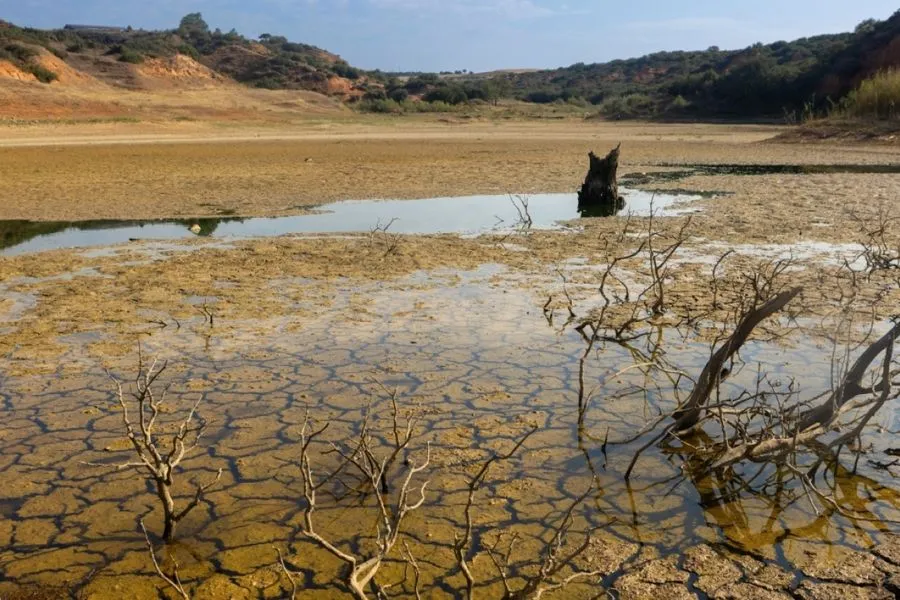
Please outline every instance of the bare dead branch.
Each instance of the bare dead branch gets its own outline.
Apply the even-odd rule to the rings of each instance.
[[[793,451],[797,446],[816,439],[830,429],[840,416],[850,410],[864,406],[848,404],[854,396],[849,396],[845,390],[853,389],[860,393],[869,393],[880,389],[880,395],[850,433],[835,440],[833,445],[839,446],[858,436],[863,428],[878,411],[891,397],[891,379],[890,368],[893,355],[893,348],[900,332],[900,322],[887,333],[868,348],[854,364],[837,390],[821,405],[807,412],[799,418],[790,435],[782,437],[766,437],[760,434],[750,436],[748,441],[735,446],[717,456],[711,468],[720,468],[744,459],[757,460],[767,459]],[[885,354],[882,367],[882,379],[873,389],[852,386],[851,382],[861,377],[881,351]],[[876,354],[873,349],[881,349]],[[859,366],[866,361],[863,368]],[[861,374],[857,368],[862,368]]]
[[[116,465],[117,471],[132,468],[144,471],[149,479],[153,482],[164,513],[164,527],[163,538],[167,543],[173,540],[177,524],[187,516],[201,502],[206,491],[218,482],[222,474],[222,469],[218,470],[216,476],[207,484],[197,484],[192,500],[181,510],[176,510],[176,502],[172,492],[175,473],[186,456],[198,446],[206,427],[206,421],[194,422],[202,397],[194,404],[187,415],[178,425],[171,437],[168,451],[162,447],[160,437],[155,428],[169,389],[167,385],[158,396],[154,389],[157,382],[168,366],[165,361],[160,367],[155,359],[145,368],[144,358],[139,345],[139,360],[138,371],[130,395],[137,409],[137,428],[132,420],[122,383],[107,371],[116,388],[116,397],[122,410],[123,425],[132,448],[139,460]]]
[[[279,548],[275,547],[274,548],[277,554],[280,567],[282,571],[288,579],[291,586],[291,592],[288,600],[295,600],[297,589],[297,583],[295,574],[288,568],[281,552]]]
[[[412,437],[412,423],[408,427],[408,433],[401,433],[397,423],[397,407],[393,400],[394,413],[393,428],[396,443],[391,455],[383,458],[377,457],[368,425],[364,426],[354,450],[347,452],[333,445],[344,462],[337,470],[350,466],[360,472],[372,490],[378,523],[373,551],[360,555],[343,550],[316,530],[314,517],[317,506],[317,492],[330,478],[319,480],[314,473],[310,451],[311,444],[328,428],[328,424],[317,430],[312,430],[308,413],[301,429],[301,451],[300,462],[305,503],[302,533],[317,545],[345,563],[346,567],[343,582],[349,592],[359,600],[368,598],[366,590],[369,586],[381,591],[375,578],[383,563],[389,556],[400,537],[402,523],[408,514],[420,508],[425,503],[428,481],[413,486],[413,480],[430,465],[430,445],[426,444],[426,457],[418,466],[414,460],[410,460],[407,472],[396,492],[393,504],[387,497],[384,480],[389,461],[396,457],[398,451],[407,447]],[[384,596],[383,592],[377,592],[378,597]]]
[[[384,223],[379,219],[374,227],[370,230],[369,239],[370,246],[381,245],[383,249],[382,259],[397,252],[402,239],[402,234],[396,233],[391,233],[389,230],[398,219],[395,217]]]
[[[172,588],[185,600],[190,600],[190,597],[186,591],[178,575],[178,567],[177,563],[173,563],[173,573],[171,577],[165,574],[159,564],[155,554],[154,548],[142,519],[139,522],[144,535],[151,559],[156,572],[161,579]]]
[[[845,375],[841,383],[830,398],[817,407],[806,412],[800,419],[797,426],[798,431],[804,431],[816,425],[822,425],[832,420],[835,412],[840,411],[843,406],[854,397],[890,386],[890,375],[883,377],[881,383],[873,389],[862,387],[862,380],[871,365],[877,357],[885,351],[892,352],[892,348],[900,334],[900,320],[898,320],[891,329],[878,340],[867,348],[857,359]]]
[[[529,200],[527,196],[521,195],[511,195],[509,198],[511,203],[515,208],[518,214],[518,220],[516,224],[516,229],[521,233],[528,233],[533,225],[533,219],[529,210]]]
[[[700,419],[703,407],[712,392],[720,381],[723,368],[730,359],[744,344],[758,324],[783,308],[802,291],[802,288],[795,288],[777,295],[758,308],[752,310],[743,316],[733,334],[712,356],[704,368],[690,395],[682,407],[674,413],[675,424],[674,431],[685,431],[695,426]]]
[[[474,589],[476,582],[469,566],[473,527],[473,518],[472,513],[476,493],[484,481],[491,466],[496,462],[510,459],[538,429],[534,428],[521,437],[509,452],[501,454],[496,453],[483,463],[477,474],[469,481],[467,502],[464,510],[465,518],[465,530],[463,535],[456,534],[453,548],[457,563],[467,582],[466,592],[468,600],[474,600]]]
[[[407,564],[411,566],[414,572],[414,580],[413,587],[415,596],[417,600],[421,600],[420,584],[421,572],[419,565],[409,547],[407,542],[404,539],[404,556]]]

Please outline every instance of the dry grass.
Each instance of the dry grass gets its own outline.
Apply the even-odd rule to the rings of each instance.
[[[844,99],[838,112],[838,116],[861,119],[894,120],[900,119],[900,69],[890,69],[881,72],[862,82],[858,88],[852,92]]]
[[[154,90],[116,88],[93,80],[83,83],[45,85],[32,81],[18,81],[0,76],[0,125],[40,122],[92,121],[125,117],[145,121],[199,120],[268,122],[289,120],[300,120],[327,115],[335,119],[352,113],[337,100],[312,92],[259,90],[233,85],[218,85],[206,87],[182,88],[173,87]]]

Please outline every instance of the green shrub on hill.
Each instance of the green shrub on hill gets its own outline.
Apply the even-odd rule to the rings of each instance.
[[[40,65],[34,64],[29,64],[25,66],[25,70],[33,74],[40,82],[48,84],[58,79],[58,75],[54,72]]]
[[[17,43],[10,43],[5,45],[4,49],[6,53],[14,62],[23,63],[37,56],[38,52],[35,50]]]
[[[741,118],[781,118],[784,114],[823,113],[836,101],[851,91],[851,83],[876,70],[898,65],[894,44],[900,33],[900,15],[899,11],[884,21],[869,19],[850,32],[753,45],[741,50],[726,51],[714,46],[702,51],[660,52],[641,57],[594,64],[577,63],[561,69],[495,75],[490,81],[505,87],[503,95],[530,102],[546,104],[575,97],[587,98],[604,112],[626,118],[690,114],[694,116]],[[653,102],[626,100],[633,95],[650,98]]]
[[[142,64],[145,60],[145,56],[139,52],[129,47],[122,47],[120,51],[119,61],[132,64]]]

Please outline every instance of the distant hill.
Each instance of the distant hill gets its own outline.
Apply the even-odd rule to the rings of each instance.
[[[714,47],[701,51],[660,52],[637,58],[593,64],[580,63],[560,69],[495,75],[488,78],[509,96],[532,102],[585,101],[601,106],[608,116],[619,117],[666,115],[740,117],[781,117],[787,112],[826,108],[829,98],[835,101],[878,70],[900,65],[900,15],[900,10],[885,21],[868,20],[860,24],[854,32],[819,36],[765,45],[757,44],[742,50],[724,50]]]
[[[152,88],[166,80],[180,80],[182,85],[206,85],[230,81],[260,88],[309,90],[351,99],[365,93],[369,79],[364,72],[351,66],[338,56],[310,45],[291,42],[281,36],[265,35],[256,40],[246,38],[235,31],[210,30],[199,12],[184,17],[177,30],[148,31],[102,25],[98,26],[71,25],[58,30],[41,30],[19,27],[0,20],[0,75],[20,79],[32,78],[47,83],[63,79],[77,72],[83,79],[91,78],[117,87],[132,88]]]
[[[313,91],[357,104],[363,110],[398,113],[425,110],[450,110],[460,105],[514,99],[535,103],[569,103],[609,118],[772,119],[805,120],[824,113],[868,77],[884,69],[900,66],[900,11],[884,21],[867,20],[853,32],[825,35],[734,50],[708,49],[700,51],[660,52],[637,58],[592,64],[581,63],[554,70],[509,70],[486,73],[386,73],[356,69],[338,56],[319,48],[267,33],[251,40],[235,31],[211,30],[200,13],[189,14],[171,31],[147,31],[103,25],[73,25],[50,31],[24,28],[0,21],[0,83],[5,79],[80,84],[95,82],[126,89],[146,89],[243,85],[257,88]]]

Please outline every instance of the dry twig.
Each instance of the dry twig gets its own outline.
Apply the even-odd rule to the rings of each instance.
[[[190,600],[190,597],[186,591],[180,579],[178,572],[178,567],[177,563],[173,563],[173,572],[172,576],[167,576],[162,569],[156,557],[154,549],[143,521],[142,518],[139,522],[147,544],[150,556],[156,572],[161,579],[172,588],[185,600]]]
[[[355,447],[349,451],[332,444],[332,449],[341,456],[342,463],[331,476],[319,479],[314,472],[310,450],[311,445],[328,428],[328,424],[313,431],[308,414],[301,429],[301,467],[305,503],[302,533],[317,545],[345,563],[346,569],[343,581],[350,593],[360,600],[368,598],[366,589],[372,587],[377,598],[384,597],[384,589],[377,584],[375,577],[399,539],[403,521],[408,514],[423,506],[428,481],[414,485],[412,480],[430,465],[430,445],[426,445],[425,461],[417,465],[412,459],[392,502],[388,498],[385,481],[389,465],[399,452],[407,449],[412,438],[411,426],[408,434],[401,435],[395,407],[394,418],[394,431],[398,444],[388,457],[378,458],[367,422],[364,426]],[[346,469],[355,469],[371,489],[375,500],[377,524],[373,550],[360,555],[342,549],[317,531],[314,518],[317,506],[317,492],[339,472]]]

